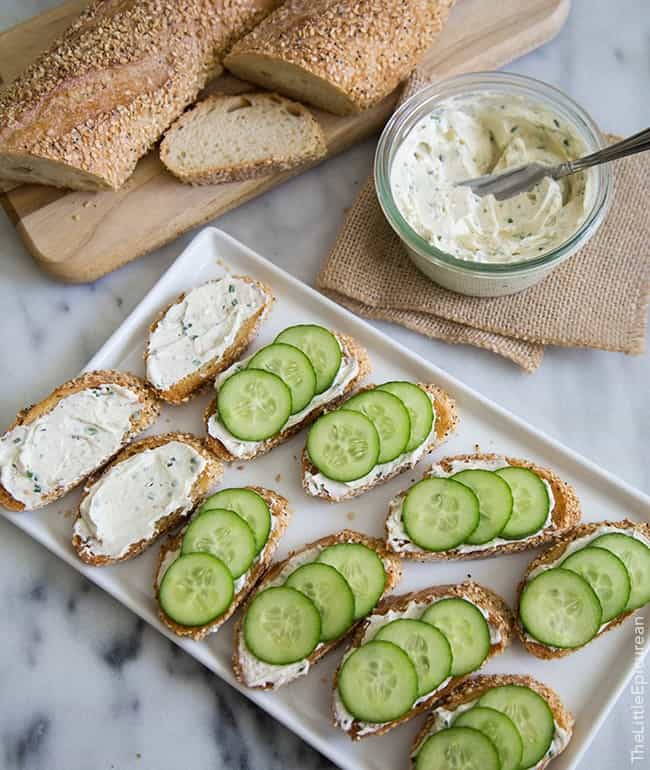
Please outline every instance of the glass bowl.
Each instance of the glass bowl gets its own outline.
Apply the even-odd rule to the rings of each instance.
[[[438,249],[418,234],[401,214],[392,195],[390,173],[396,151],[414,126],[433,110],[452,97],[468,98],[490,94],[524,99],[543,107],[568,123],[582,140],[587,152],[595,151],[604,145],[605,141],[593,119],[577,104],[561,91],[545,83],[525,76],[496,72],[482,72],[454,77],[428,86],[407,100],[393,115],[382,132],[375,155],[374,180],[379,203],[389,223],[403,242],[409,255],[419,270],[441,286],[460,293],[475,296],[500,296],[519,292],[537,283],[587,243],[600,226],[606,215],[611,200],[612,178],[609,163],[591,169],[592,199],[591,206],[584,221],[573,235],[558,247],[532,259],[506,263],[474,262],[458,258]]]

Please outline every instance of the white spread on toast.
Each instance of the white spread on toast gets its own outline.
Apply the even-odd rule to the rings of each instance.
[[[339,339],[342,355],[339,369],[330,387],[322,393],[315,395],[303,410],[289,417],[282,430],[285,431],[303,420],[313,411],[328,404],[342,395],[352,380],[358,375],[359,365],[357,360]],[[266,442],[262,441],[249,441],[238,439],[230,433],[220,420],[216,411],[208,420],[208,434],[222,443],[228,452],[235,457],[242,459],[252,458]],[[216,377],[215,382],[216,390],[232,375],[245,368],[248,362],[253,356],[251,355],[237,362]]]
[[[452,725],[456,718],[476,705],[479,699],[478,698],[459,705],[451,711],[441,707],[434,710],[434,720],[428,733],[420,742],[411,757],[415,757],[427,738],[432,735]],[[571,733],[560,726],[554,716],[554,734],[553,739],[545,755],[535,764],[531,766],[528,770],[536,770],[550,759],[561,753],[567,746],[571,737]]]
[[[336,481],[329,478],[319,471],[314,472],[306,471],[304,475],[304,483],[308,493],[317,496],[325,492],[334,500],[343,498],[353,490],[372,486],[385,478],[390,476],[398,469],[400,473],[414,467],[429,449],[436,436],[436,423],[435,400],[432,394],[426,393],[431,400],[434,412],[434,418],[430,432],[421,444],[410,452],[406,452],[389,462],[377,464],[369,473],[358,479],[347,482]]]
[[[52,410],[25,425],[18,425],[0,438],[0,480],[7,491],[28,508],[40,505],[47,496],[58,490],[71,487],[104,463],[120,448],[131,429],[131,422],[142,408],[136,392],[117,384],[103,384],[94,388],[88,388],[61,398]]]
[[[384,613],[379,613],[368,616],[365,622],[366,626],[359,646],[371,640],[382,627],[397,619],[419,619],[428,608],[439,601],[451,598],[462,598],[474,605],[481,613],[486,620],[489,631],[491,645],[500,644],[502,636],[499,629],[490,621],[488,612],[478,604],[465,597],[459,597],[453,594],[434,597],[430,600],[423,601],[413,600],[403,609],[391,609]],[[357,735],[371,734],[388,723],[366,723],[356,719],[348,710],[344,704],[336,687],[334,694],[334,719],[336,724],[345,731],[349,730],[354,722],[358,728]],[[433,690],[420,696],[413,704],[413,709],[447,686],[451,679],[451,675],[442,682]],[[341,661],[340,666],[358,647],[347,650]]]
[[[188,292],[184,298],[170,307],[150,334],[147,349],[146,375],[149,382],[159,390],[167,390],[194,373],[207,363],[220,358],[235,341],[244,323],[257,313],[268,298],[257,284],[230,275],[220,279],[211,281]]]
[[[179,441],[171,441],[158,447],[141,451],[114,465],[89,488],[80,505],[80,515],[75,524],[74,533],[85,541],[89,541],[92,553],[116,559],[124,555],[134,543],[152,538],[160,520],[178,510],[189,511],[193,504],[191,493],[206,464],[202,455],[191,446]]]
[[[387,541],[389,547],[396,552],[406,552],[421,553],[423,549],[411,541],[404,527],[402,517],[402,506],[407,490],[391,500],[389,504],[389,513],[386,521]],[[469,544],[463,544],[451,549],[446,553],[466,553],[474,551],[479,551],[507,544],[525,541],[538,536],[540,532],[555,526],[552,518],[552,514],[555,507],[555,499],[551,485],[544,479],[540,477],[547,490],[550,503],[548,515],[544,523],[537,532],[518,540],[512,540],[496,537],[486,543],[477,545]],[[444,470],[439,464],[433,466],[427,476],[438,477],[449,477],[463,470],[477,469],[493,471],[510,466],[505,457],[500,456],[492,459],[480,459],[454,460],[449,471]]]

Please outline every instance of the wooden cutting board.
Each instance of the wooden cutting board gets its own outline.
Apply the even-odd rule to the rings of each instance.
[[[140,161],[133,176],[121,191],[95,193],[73,192],[35,185],[24,185],[5,192],[0,200],[34,258],[46,271],[59,280],[78,283],[92,281],[171,240],[187,230],[204,223],[279,184],[297,172],[279,173],[244,182],[193,188],[180,183],[163,168],[155,150]],[[444,77],[465,72],[497,68],[542,44],[558,33],[569,11],[570,0],[458,0],[445,29],[420,65],[426,74]],[[0,82],[7,84],[55,38],[87,4],[87,0],[71,0],[0,35]],[[327,136],[329,156],[336,154],[378,130],[392,112],[398,95],[394,93],[379,105],[359,115],[342,118],[314,111]],[[227,75],[214,82],[208,90],[245,91],[247,85]]]

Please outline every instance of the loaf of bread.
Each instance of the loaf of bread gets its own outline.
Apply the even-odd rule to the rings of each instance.
[[[209,78],[221,72],[220,60],[231,45],[277,6],[281,0],[95,0],[63,36],[0,95],[0,179],[85,190],[117,189],[128,179],[139,159],[193,100]]]
[[[235,45],[224,61],[226,67],[241,78],[340,115],[355,113],[373,106],[396,88],[413,70],[440,30],[455,0],[292,0],[288,0]]]

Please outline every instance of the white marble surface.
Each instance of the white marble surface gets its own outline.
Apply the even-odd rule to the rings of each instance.
[[[330,768],[329,763],[114,602],[5,521],[0,522],[0,768],[15,769],[76,770],[120,768],[262,770]],[[594,351],[548,350],[542,368],[531,377],[490,353],[425,340],[402,329],[379,324],[389,334],[632,484],[650,492],[647,445],[650,437],[650,359]],[[90,286],[62,286],[49,281],[32,263],[7,218],[0,213],[0,425],[5,426],[19,408],[42,397],[59,382],[75,374],[118,325],[187,243],[191,234]],[[585,105],[606,129],[625,134],[649,125],[648,64],[650,57],[650,11],[646,0],[628,0],[619,6],[609,0],[575,0],[570,20],[557,39],[509,68],[555,83]],[[374,142],[369,142],[220,219],[218,225],[306,282],[311,283],[348,207],[369,170]],[[643,762],[631,763],[633,695],[628,687],[579,767],[585,770],[649,766]],[[0,29],[55,4],[56,0],[4,0],[0,5]]]

